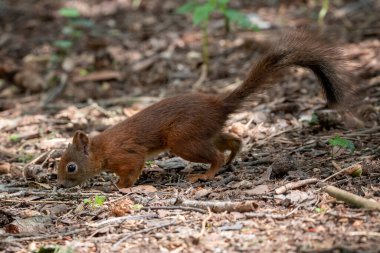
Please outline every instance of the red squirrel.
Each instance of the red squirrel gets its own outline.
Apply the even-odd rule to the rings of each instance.
[[[313,37],[302,33],[291,33],[281,37],[278,44],[274,46],[256,62],[241,85],[231,92],[214,95],[202,94],[188,94],[170,97],[150,106],[129,118],[111,127],[91,138],[81,131],[75,133],[72,142],[65,151],[61,158],[58,169],[58,185],[65,187],[72,187],[79,184],[103,171],[110,171],[116,173],[119,177],[118,187],[130,187],[136,182],[140,175],[146,160],[164,151],[169,151],[189,161],[193,162],[210,164],[208,171],[203,174],[190,174],[188,178],[192,183],[199,179],[206,180],[213,179],[216,174],[225,163],[224,151],[230,151],[226,163],[230,163],[235,157],[241,148],[241,140],[230,134],[222,131],[229,115],[237,111],[248,97],[269,82],[272,77],[282,70],[291,66],[298,66],[310,69],[317,76],[326,96],[328,104],[333,105],[342,104],[348,87],[344,77],[345,73],[341,69],[342,62],[339,52],[335,47],[327,45]]]

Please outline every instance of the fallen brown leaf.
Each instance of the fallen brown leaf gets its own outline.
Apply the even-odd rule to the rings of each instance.
[[[78,76],[74,77],[73,81],[74,83],[78,83],[91,81],[95,82],[98,81],[113,80],[111,79],[121,80],[123,76],[122,77],[122,73],[118,71],[108,70],[104,70],[102,71],[94,72],[89,74],[85,76]]]
[[[125,193],[152,193],[157,191],[157,190],[154,186],[150,185],[138,185],[138,186],[127,188],[123,188],[119,189],[120,192]]]

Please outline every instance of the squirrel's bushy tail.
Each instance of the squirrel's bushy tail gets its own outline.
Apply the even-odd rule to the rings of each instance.
[[[248,96],[257,91],[257,89],[267,83],[270,78],[283,69],[292,66],[298,66],[310,69],[318,78],[324,90],[328,103],[332,105],[341,103],[344,98],[344,93],[348,88],[345,76],[347,75],[341,69],[343,63],[340,51],[336,48],[325,44],[319,40],[303,32],[292,32],[281,37],[278,44],[274,46],[260,59],[256,63],[251,69],[248,76],[238,88],[229,93],[220,95],[227,115],[237,110]]]

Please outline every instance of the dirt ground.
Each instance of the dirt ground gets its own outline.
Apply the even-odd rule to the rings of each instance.
[[[225,31],[223,17],[213,14],[209,24],[210,63],[208,75],[197,88],[193,85],[202,79],[201,33],[198,27],[192,25],[190,16],[174,12],[186,1],[159,1],[97,0],[91,1],[5,0],[0,3],[0,251],[5,252],[270,252],[380,252],[380,209],[371,211],[353,206],[328,194],[325,186],[332,186],[380,203],[380,2],[375,0],[353,1],[332,1],[323,25],[318,25],[317,17],[321,7],[319,1],[231,1],[230,6],[247,14],[258,16],[270,28],[251,31],[232,25],[229,34]],[[350,115],[328,109],[320,87],[311,72],[298,68],[290,69],[269,89],[253,96],[252,100],[241,111],[230,118],[225,129],[243,139],[244,148],[233,163],[223,168],[213,181],[190,183],[184,179],[188,173],[203,172],[208,166],[188,162],[166,152],[147,162],[142,175],[133,188],[116,189],[117,175],[104,173],[81,186],[67,189],[57,188],[57,167],[60,156],[77,129],[93,135],[127,118],[162,98],[188,92],[218,93],[233,90],[245,76],[253,62],[268,49],[268,41],[275,40],[281,30],[292,30],[304,26],[316,33],[322,32],[327,39],[341,47],[347,60],[346,68],[355,76],[353,80],[360,99],[351,103],[354,114]],[[80,11],[80,18],[66,18],[57,11],[65,7],[73,7]],[[351,149],[335,146],[330,143],[337,135],[355,146]],[[347,168],[353,165],[357,174]]]

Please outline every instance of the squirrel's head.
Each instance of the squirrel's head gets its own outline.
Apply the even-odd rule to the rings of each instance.
[[[64,187],[72,187],[80,184],[95,175],[94,174],[91,169],[90,153],[90,139],[84,132],[80,131],[76,131],[73,138],[72,144],[69,144],[62,156],[58,168],[58,182],[59,186]]]

